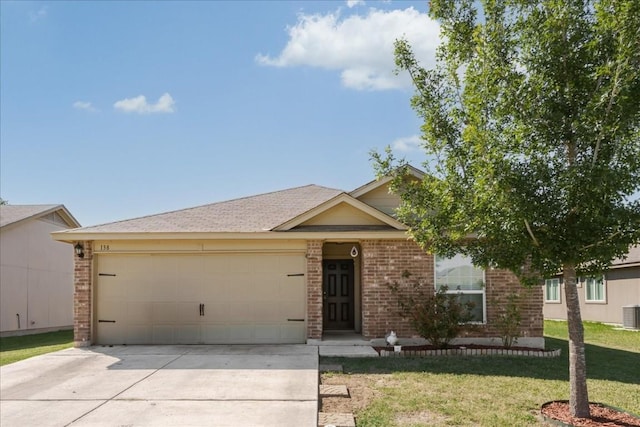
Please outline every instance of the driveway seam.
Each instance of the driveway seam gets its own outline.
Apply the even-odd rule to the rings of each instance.
[[[175,358],[169,361],[160,367],[154,370],[150,373],[139,380],[135,382],[128,387],[122,390],[113,396],[105,400],[99,405],[88,411],[83,414],[69,423],[64,426],[66,427],[70,426],[80,420],[89,414],[95,411],[109,402],[113,400],[123,393],[140,383],[175,361],[184,356],[185,353],[179,355]]]

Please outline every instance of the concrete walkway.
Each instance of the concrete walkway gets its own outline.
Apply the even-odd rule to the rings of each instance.
[[[318,400],[318,347],[303,345],[290,346],[134,346],[94,347],[87,349],[70,349],[35,357],[0,368],[0,423],[1,427],[22,426],[174,426],[317,426]]]

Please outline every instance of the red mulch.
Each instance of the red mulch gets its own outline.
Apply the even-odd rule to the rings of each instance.
[[[575,418],[571,416],[568,402],[564,401],[556,401],[543,405],[541,412],[546,417],[563,422],[563,423],[577,427],[591,427],[596,426],[619,427],[640,427],[640,418],[612,408],[607,407],[597,403],[590,403],[590,408],[591,418]]]
[[[498,346],[483,345],[471,344],[465,345],[449,345],[444,349],[457,349],[461,348],[474,349],[506,349],[506,347]],[[440,348],[430,345],[402,345],[402,351],[415,351],[436,350]],[[373,347],[379,354],[381,350],[394,351],[394,346],[375,346]],[[537,349],[526,347],[513,346],[508,349],[513,350],[521,350],[525,351],[530,350],[540,350]]]

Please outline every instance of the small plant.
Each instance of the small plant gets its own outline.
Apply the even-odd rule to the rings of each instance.
[[[506,348],[511,348],[512,344],[517,343],[518,338],[520,335],[521,317],[519,303],[519,295],[515,293],[510,293],[506,299],[506,303],[495,305],[501,307],[501,311],[496,321],[496,327],[498,330],[502,339],[503,346]]]
[[[461,302],[458,294],[450,294],[447,287],[443,286],[433,293],[426,293],[419,283],[412,283],[415,296],[408,296],[399,291],[398,282],[388,286],[398,298],[398,303],[401,310],[399,314],[405,318],[409,319],[413,327],[421,337],[426,339],[437,348],[446,348],[451,340],[457,337],[464,327],[464,323],[471,321],[473,317],[472,311],[474,307],[474,302]],[[403,272],[403,278],[409,278],[411,273]]]

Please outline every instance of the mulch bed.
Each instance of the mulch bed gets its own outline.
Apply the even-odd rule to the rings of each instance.
[[[640,427],[640,418],[617,409],[605,406],[598,403],[590,403],[590,408],[591,418],[575,418],[571,416],[568,401],[554,401],[543,405],[541,411],[542,415],[553,420],[561,421],[567,425],[578,427],[610,426],[613,427]]]
[[[464,348],[469,349],[506,349],[505,347],[499,346],[494,346],[471,344],[465,345],[449,345],[443,349],[460,349]],[[403,351],[416,351],[437,350],[440,348],[430,345],[402,345],[401,347]],[[390,351],[394,351],[394,346],[376,346],[372,347],[379,353],[383,350]],[[540,349],[537,349],[526,347],[513,346],[508,349],[512,350],[533,351],[540,351]]]

